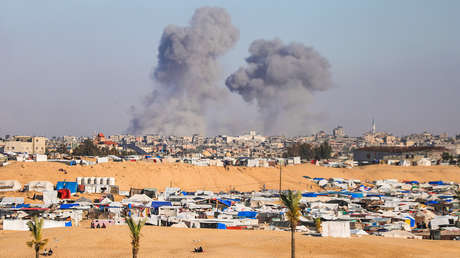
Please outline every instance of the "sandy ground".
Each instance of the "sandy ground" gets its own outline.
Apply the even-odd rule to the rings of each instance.
[[[279,189],[279,168],[259,168],[231,167],[229,171],[225,171],[223,167],[199,167],[175,163],[157,164],[150,162],[136,162],[108,163],[89,166],[68,166],[62,163],[50,162],[26,163],[19,162],[0,168],[0,180],[9,180],[14,179],[19,181],[23,184],[36,180],[46,180],[55,183],[62,180],[75,181],[77,177],[93,176],[98,177],[114,177],[121,190],[127,190],[131,187],[154,187],[162,190],[166,187],[172,186],[192,191],[198,189],[216,191],[227,191],[233,189],[244,191],[259,190],[265,185],[267,189]],[[369,180],[382,179],[417,180],[421,181],[440,180],[460,182],[460,168],[451,166],[415,167],[402,167],[382,165],[375,165],[350,169],[344,168],[330,168],[314,166],[309,164],[283,167],[282,184],[282,189],[313,190],[320,190],[317,185],[307,180],[302,176],[319,177],[339,177],[353,179]],[[66,170],[67,174],[57,171],[62,168]]]
[[[198,167],[185,164],[174,163],[170,164],[157,164],[150,162],[135,162],[107,163],[90,166],[70,166],[60,163],[50,162],[22,163],[13,163],[5,167],[0,167],[0,180],[18,180],[23,184],[36,180],[46,180],[55,183],[62,180],[75,181],[77,177],[93,176],[98,177],[115,177],[120,189],[127,190],[131,187],[145,188],[152,187],[162,190],[166,187],[172,186],[191,191],[196,190],[228,191],[232,189],[244,191],[259,190],[265,185],[267,189],[279,189],[279,168],[259,168],[231,167],[229,171],[225,171],[223,167]],[[309,164],[283,167],[282,180],[282,189],[313,190],[320,190],[317,185],[307,180],[302,176],[319,177],[339,177],[351,179],[370,180],[383,179],[416,180],[422,181],[439,180],[452,181],[460,183],[460,168],[451,166],[413,167],[402,167],[383,165],[378,165],[358,167],[352,169],[342,168],[330,168],[314,166]],[[57,171],[62,168],[66,170],[67,174]]]
[[[205,229],[191,229],[169,228],[147,226],[143,228],[139,257],[290,257],[290,232],[221,230]],[[296,232],[296,243],[297,257],[459,257],[460,251],[460,241],[404,240],[370,236],[346,239],[309,237]],[[91,229],[87,225],[77,228],[45,229],[44,236],[49,239],[48,247],[53,248],[56,257],[127,257],[131,256],[130,241],[127,226],[115,226],[105,229]],[[30,232],[8,231],[0,231],[0,257],[33,257],[33,250],[24,244],[30,239]],[[192,253],[193,247],[203,246],[205,253],[197,254]]]

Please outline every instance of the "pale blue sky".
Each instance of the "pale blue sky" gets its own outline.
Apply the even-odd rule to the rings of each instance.
[[[36,1],[0,0],[0,134],[69,135],[89,135],[101,130],[107,134],[121,133],[128,127],[130,106],[140,102],[153,87],[149,76],[156,63],[156,52],[163,28],[169,24],[186,25],[196,8],[203,6],[218,6],[226,8],[240,32],[240,39],[235,48],[221,59],[224,75],[228,75],[244,63],[249,44],[254,40],[279,38],[285,42],[297,41],[313,47],[331,62],[335,88],[316,94],[311,110],[322,115],[316,127],[328,131],[338,124],[343,125],[349,134],[358,135],[369,129],[371,118],[375,117],[378,128],[398,135],[429,130],[438,133],[446,131],[450,134],[460,133],[459,99],[460,93],[460,15],[460,1],[453,0],[427,1],[418,0],[280,1],[98,1]],[[234,115],[244,110],[255,113],[255,107],[244,104],[237,96],[233,96]]]

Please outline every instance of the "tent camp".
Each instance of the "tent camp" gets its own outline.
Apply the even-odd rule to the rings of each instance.
[[[22,187],[20,183],[16,180],[0,180],[0,192],[11,191],[19,191],[21,188]]]
[[[29,189],[29,191],[43,192],[46,191],[52,191],[54,190],[54,186],[51,182],[47,181],[32,181],[28,183]]]
[[[321,226],[322,230],[321,235],[324,237],[342,237],[347,238],[351,237],[350,226],[350,222],[348,221],[326,221],[321,223]]]

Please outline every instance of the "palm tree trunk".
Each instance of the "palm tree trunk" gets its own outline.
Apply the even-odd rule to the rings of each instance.
[[[295,226],[291,226],[291,258],[295,258]]]
[[[40,254],[39,253],[39,248],[35,247],[35,257],[38,258],[39,258]]]
[[[132,254],[133,258],[137,258],[138,253],[139,249],[137,247],[133,247],[132,252]]]

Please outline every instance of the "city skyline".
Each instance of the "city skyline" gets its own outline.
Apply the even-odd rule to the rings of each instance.
[[[151,75],[157,64],[157,51],[163,30],[168,24],[186,25],[197,8],[210,5],[225,8],[240,33],[240,40],[219,61],[222,67],[222,75],[215,86],[226,91],[224,79],[242,65],[252,41],[260,38],[271,40],[277,37],[285,43],[298,42],[312,47],[329,61],[334,86],[323,92],[315,93],[308,109],[313,114],[303,136],[322,130],[329,132],[339,123],[350,136],[358,136],[369,129],[369,120],[376,118],[378,129],[398,136],[429,131],[438,134],[446,132],[451,136],[459,133],[460,120],[456,118],[460,81],[456,73],[460,68],[460,36],[454,32],[460,18],[454,12],[460,4],[455,1],[432,2],[428,1],[389,1],[384,3],[361,1],[319,3],[298,1],[288,5],[281,5],[275,2],[264,2],[263,7],[256,3],[211,1],[164,3],[137,2],[133,3],[83,2],[60,3],[56,1],[38,2],[4,1],[0,5],[0,86],[2,91],[0,117],[0,134],[45,135],[90,135],[98,130],[111,134],[125,133],[132,115],[132,107],[142,102],[153,88]],[[228,92],[228,105],[224,107],[214,106],[207,113],[218,125],[205,135],[236,135],[252,129],[263,132],[254,122],[257,115],[256,103],[245,103],[237,94]],[[233,119],[230,125],[223,123],[221,113]]]

